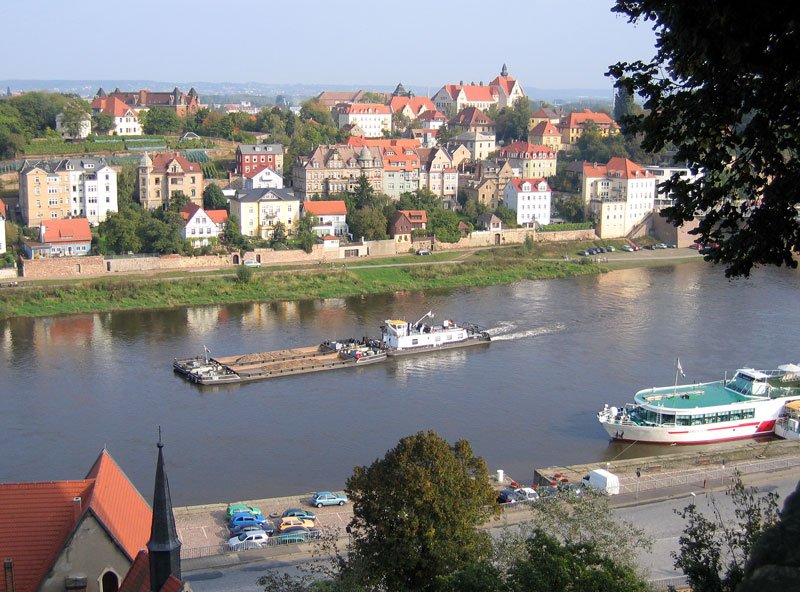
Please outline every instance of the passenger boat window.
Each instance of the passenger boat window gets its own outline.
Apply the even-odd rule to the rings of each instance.
[[[679,425],[686,426],[691,425],[691,416],[677,416],[676,420],[676,424]]]
[[[414,338],[416,339],[412,339],[412,345],[417,345],[418,343],[418,339]]]

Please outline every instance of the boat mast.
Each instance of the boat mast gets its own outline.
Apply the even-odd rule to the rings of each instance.
[[[433,315],[432,311],[433,310],[429,311],[414,323],[414,327],[415,326],[421,322],[421,321],[427,317],[429,317],[433,318],[434,315]]]

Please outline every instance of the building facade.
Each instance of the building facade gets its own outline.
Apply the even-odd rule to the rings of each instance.
[[[449,122],[449,126],[463,132],[478,132],[486,134],[495,135],[496,131],[496,127],[494,121],[487,116],[483,111],[475,107],[467,107],[461,111]]]
[[[7,251],[6,235],[5,226],[5,222],[7,219],[7,214],[5,204],[0,198],[0,255],[5,254]]]
[[[383,163],[379,149],[361,145],[360,147],[343,144],[317,146],[308,156],[300,156],[292,169],[293,188],[300,201],[308,201],[314,196],[325,197],[346,191],[353,192],[356,187],[360,176],[364,175],[376,192],[383,192]]]
[[[582,173],[582,190],[586,215],[597,220],[597,232],[600,238],[611,238],[624,237],[632,233],[652,215],[654,207],[656,188],[656,179],[653,173],[625,158],[615,157],[606,164],[584,163]]]
[[[122,91],[118,88],[107,94],[101,87],[97,92],[94,98],[114,98],[118,99],[135,110],[144,110],[155,107],[171,109],[180,117],[195,113],[201,108],[199,96],[193,87],[186,94],[175,87],[172,91],[152,91],[145,89],[137,91]]]
[[[429,190],[440,198],[445,209],[456,209],[459,184],[458,180],[459,176],[452,157],[446,149],[439,147],[433,148],[417,148],[420,163],[419,188]]]
[[[91,116],[88,114],[81,118],[78,128],[75,133],[74,133],[66,128],[63,121],[64,115],[63,113],[59,113],[56,117],[56,131],[61,135],[62,139],[69,140],[75,140],[84,139],[91,134]]]
[[[556,175],[557,151],[544,145],[535,145],[519,141],[508,144],[498,151],[498,158],[508,160],[513,168],[518,168],[523,178],[546,178]]]
[[[218,239],[224,232],[228,216],[227,210],[206,210],[189,201],[181,210],[181,214],[185,222],[182,232],[183,239],[188,241],[196,248],[211,244],[213,239]]]
[[[475,107],[484,111],[493,106],[500,108],[513,105],[517,99],[525,97],[525,93],[519,82],[508,74],[508,69],[504,63],[499,75],[487,85],[473,83],[465,86],[462,81],[458,85],[452,84],[444,85],[431,99],[438,110],[452,114],[456,114],[466,107]]]
[[[338,125],[340,129],[349,126],[358,126],[362,132],[365,138],[379,138],[384,137],[384,132],[390,133],[392,130],[392,113],[388,105],[377,103],[358,103],[345,105],[338,109]]]
[[[90,103],[94,114],[104,113],[112,117],[115,125],[107,132],[107,135],[114,136],[142,135],[143,131],[138,119],[138,112],[120,99],[116,97],[97,97]]]
[[[654,207],[658,210],[674,205],[674,196],[667,193],[666,189],[658,186],[676,175],[681,180],[693,183],[702,176],[694,173],[687,166],[667,165],[651,165],[644,168],[652,173],[656,181],[656,191]]]
[[[505,187],[503,200],[506,206],[516,211],[516,220],[518,225],[529,228],[538,225],[546,225],[550,223],[552,192],[546,180],[542,178],[523,178],[521,179],[512,179]]]
[[[496,150],[496,137],[492,134],[486,134],[479,132],[464,132],[451,140],[448,144],[448,148],[451,152],[457,145],[462,145],[468,150],[473,161],[479,161],[487,158]]]
[[[282,175],[284,168],[284,145],[275,143],[273,144],[238,144],[236,152],[236,170],[237,174],[241,175],[246,179],[251,178],[265,169],[270,169]]]
[[[268,168],[265,168],[260,171],[251,177],[247,177],[243,178],[243,182],[244,188],[249,189],[278,188],[283,188],[284,184],[284,180],[282,175],[273,170]]]
[[[331,236],[340,237],[348,234],[349,230],[348,226],[346,222],[347,210],[345,202],[340,200],[333,200],[329,201],[308,201],[302,202],[302,209],[304,214],[307,213],[315,217],[317,221],[313,228],[314,232],[319,236]]]
[[[556,126],[549,122],[539,122],[528,131],[528,142],[532,144],[545,146],[557,152],[562,149],[562,144],[561,135]]]
[[[605,137],[620,133],[620,128],[608,114],[592,112],[590,109],[585,109],[581,112],[573,112],[564,117],[558,125],[561,136],[562,145],[566,147],[574,145],[581,136],[588,125],[591,123],[601,136]]]
[[[116,212],[118,208],[117,195],[117,172],[102,158],[85,157],[64,159],[56,161],[25,161],[19,173],[19,189],[21,214],[25,225],[32,226],[38,225],[40,221],[79,217],[86,217],[93,226],[105,220],[109,212]]]
[[[142,157],[138,169],[138,189],[139,201],[144,208],[151,210],[160,207],[168,207],[171,198],[178,193],[182,193],[193,203],[202,207],[204,184],[203,172],[199,164],[191,162],[177,153],[163,153],[155,154],[151,159],[146,152]]]
[[[239,220],[242,234],[267,239],[271,238],[275,227],[280,221],[289,236],[295,232],[300,215],[301,207],[301,200],[289,189],[254,189],[239,191],[230,201],[230,213],[237,216]]]

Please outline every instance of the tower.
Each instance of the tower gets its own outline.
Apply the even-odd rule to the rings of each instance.
[[[508,75],[508,70],[506,64],[504,63],[502,67],[500,75],[504,77],[507,77]]]
[[[181,543],[178,537],[172,507],[168,481],[164,464],[163,453],[163,445],[159,434],[157,468],[156,472],[153,501],[152,522],[150,539],[147,544],[149,554],[150,586],[150,592],[159,592],[169,577],[173,576],[179,580],[181,579],[181,572],[180,553]]]

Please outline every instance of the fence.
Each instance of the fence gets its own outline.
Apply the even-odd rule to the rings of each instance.
[[[649,581],[651,590],[661,591],[672,590],[680,590],[689,588],[689,582],[687,576],[674,576],[676,577],[653,579]]]
[[[321,531],[316,530],[305,532],[293,532],[277,533],[263,542],[237,545],[237,548],[232,548],[226,543],[222,543],[215,545],[189,548],[181,547],[181,560],[194,559],[222,555],[232,553],[238,553],[257,550],[284,545],[295,544],[319,540],[321,537]]]

